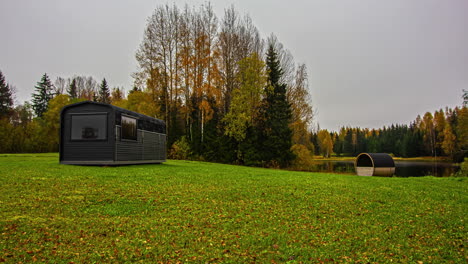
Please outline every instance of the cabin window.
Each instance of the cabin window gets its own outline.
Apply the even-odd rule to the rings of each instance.
[[[121,138],[125,140],[137,140],[137,119],[130,117],[122,115],[121,118]]]
[[[103,113],[98,114],[75,114],[71,115],[71,140],[107,140],[107,114]]]

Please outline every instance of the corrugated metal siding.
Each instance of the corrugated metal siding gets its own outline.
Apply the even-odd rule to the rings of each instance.
[[[159,141],[159,137],[158,134],[154,133],[149,133],[144,131],[142,132],[143,136],[143,147],[144,145],[143,152],[143,159],[146,160],[157,160],[159,159],[158,154],[158,146],[157,142]]]
[[[143,160],[143,145],[141,139],[141,131],[137,132],[138,136],[138,140],[137,141],[123,140],[123,142],[120,138],[120,129],[118,129],[118,134],[116,137],[116,155],[115,159],[118,161],[133,160]]]
[[[141,160],[159,160],[163,161],[166,160],[166,135],[157,133],[138,130],[138,141],[121,140],[120,133],[120,127],[117,125],[116,130],[116,161]]]
[[[145,158],[145,159],[166,160],[166,135],[157,133],[145,132],[144,134]]]
[[[158,159],[161,160],[166,160],[166,155],[167,149],[166,144],[167,136],[164,134],[158,134],[157,149],[158,147]]]

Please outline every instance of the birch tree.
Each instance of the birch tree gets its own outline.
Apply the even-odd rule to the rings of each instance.
[[[238,75],[238,82],[241,84],[239,89],[234,90],[228,114],[225,116],[224,121],[226,123],[225,134],[234,138],[238,141],[243,141],[246,136],[247,127],[253,127],[255,122],[259,117],[259,111],[264,87],[267,85],[267,76],[265,68],[265,64],[256,53],[240,61],[239,64],[240,71]]]
[[[236,77],[239,71],[239,61],[255,53],[258,54],[263,54],[263,42],[260,37],[259,32],[248,15],[241,18],[237,11],[231,6],[225,10],[223,18],[221,22],[217,46],[220,61],[219,65],[222,81],[222,90],[223,102],[222,109],[223,113],[228,113],[231,100],[231,95],[234,89],[239,88],[238,78]]]
[[[317,135],[318,139],[319,148],[320,152],[323,156],[323,157],[328,158],[332,154],[333,148],[333,142],[332,138],[330,134],[327,130],[320,130]]]
[[[292,115],[290,126],[293,133],[292,140],[294,144],[300,144],[306,146],[309,150],[313,150],[313,145],[310,141],[310,127],[312,123],[314,115],[309,92],[308,76],[306,64],[302,64],[297,67],[293,84],[287,91],[287,98],[291,105]]]

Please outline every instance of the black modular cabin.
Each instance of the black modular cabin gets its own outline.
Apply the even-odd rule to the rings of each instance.
[[[166,161],[166,127],[164,121],[108,104],[86,101],[65,106],[62,110],[60,116],[60,164],[89,165],[120,165],[154,163],[161,163]]]

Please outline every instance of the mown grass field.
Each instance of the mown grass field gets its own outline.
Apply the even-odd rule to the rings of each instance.
[[[20,154],[16,155],[0,155],[0,262],[95,263],[119,262],[172,263],[182,262],[205,263],[300,263],[343,262],[466,263],[468,195],[468,178],[441,178],[429,177],[407,178],[385,178],[283,171],[186,161],[172,161],[159,165],[140,165],[120,167],[84,167],[58,164],[58,154]]]

